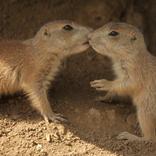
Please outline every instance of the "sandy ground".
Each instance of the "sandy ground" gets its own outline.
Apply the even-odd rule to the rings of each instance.
[[[103,93],[98,93],[91,89],[89,85],[90,81],[95,79],[106,78],[110,80],[114,79],[114,75],[111,66],[111,61],[106,57],[98,55],[91,48],[88,51],[76,56],[72,56],[66,60],[60,73],[53,84],[49,92],[49,99],[53,108],[56,112],[61,113],[68,118],[69,122],[68,124],[57,124],[51,123],[49,130],[40,115],[30,107],[29,102],[22,93],[16,95],[1,97],[0,102],[0,155],[3,156],[48,156],[86,156],[90,155],[99,156],[152,156],[156,155],[156,144],[148,142],[136,142],[120,141],[115,138],[120,132],[125,131],[131,132],[140,136],[140,131],[136,117],[135,108],[128,102],[121,102],[103,103],[95,101],[96,96]],[[114,0],[110,1],[90,0],[83,1],[79,0],[75,1],[71,0],[66,1],[64,0],[37,0],[28,1],[12,0],[2,0],[0,6],[0,36],[3,38],[25,39],[33,36],[35,33],[44,23],[58,19],[70,19],[89,26],[96,28],[111,20],[122,19],[127,19],[133,23],[141,27],[142,30],[148,29],[143,22],[141,14],[143,8],[137,9],[137,3],[134,8],[135,13],[127,11],[130,5],[128,0]],[[152,30],[153,26],[145,33],[148,41],[148,31]],[[51,135],[51,141],[47,142],[49,132]],[[147,8],[146,4],[144,7]]]
[[[120,141],[116,139],[117,134],[123,131],[127,131],[131,132],[135,134],[139,134],[139,130],[138,125],[136,121],[135,112],[131,105],[125,106],[125,104],[111,104],[95,102],[91,98],[90,96],[86,97],[82,95],[75,96],[69,93],[67,93],[68,96],[61,96],[55,97],[54,106],[55,110],[60,113],[67,117],[70,123],[68,124],[57,124],[51,123],[50,126],[51,141],[49,143],[47,140],[47,134],[49,134],[49,131],[40,115],[35,112],[28,104],[29,102],[25,98],[20,96],[12,97],[3,97],[2,101],[0,105],[1,109],[0,116],[0,123],[1,127],[0,132],[0,155],[6,155],[10,156],[15,155],[48,155],[52,156],[54,155],[61,156],[86,155],[109,156],[147,156],[154,156],[156,153],[156,144],[147,142],[140,143],[136,142]],[[50,101],[53,102],[52,98]]]

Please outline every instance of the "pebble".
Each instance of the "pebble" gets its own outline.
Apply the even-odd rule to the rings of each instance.
[[[43,146],[41,144],[37,144],[36,149],[38,151],[39,151],[43,150]]]
[[[47,141],[50,142],[52,141],[51,136],[50,134],[46,134],[46,136],[45,136]]]

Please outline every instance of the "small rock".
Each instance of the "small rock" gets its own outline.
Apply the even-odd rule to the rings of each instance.
[[[70,139],[74,137],[73,133],[72,133],[68,131],[68,133],[66,135],[66,139],[70,140],[72,140]]]
[[[48,153],[44,151],[41,153],[41,156],[48,156]]]
[[[61,136],[60,136],[59,132],[55,132],[53,135],[56,140],[61,140]]]
[[[49,142],[53,141],[51,139],[51,135],[50,134],[46,134],[46,140]]]
[[[43,148],[41,144],[37,144],[36,149],[38,151],[44,150],[41,148]]]
[[[32,142],[32,146],[36,146],[38,144],[34,141],[30,141]]]
[[[71,142],[67,141],[66,140],[65,145],[72,147],[70,146],[72,146]]]
[[[58,130],[61,135],[64,135],[65,133],[65,127],[62,125],[58,125]]]

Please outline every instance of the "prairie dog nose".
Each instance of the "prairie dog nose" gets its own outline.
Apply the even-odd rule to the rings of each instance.
[[[92,38],[93,34],[92,31],[90,34],[89,32],[88,39],[90,40]]]
[[[89,43],[93,38],[94,34],[93,30],[92,32],[88,34],[88,39]]]

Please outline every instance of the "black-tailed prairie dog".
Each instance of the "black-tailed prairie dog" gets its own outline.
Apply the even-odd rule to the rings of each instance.
[[[105,79],[91,81],[91,87],[95,88],[96,90],[101,91],[105,90],[108,91],[108,96],[114,93],[121,95],[127,95],[132,97],[134,103],[137,109],[137,115],[138,119],[143,135],[142,137],[136,136],[127,132],[123,132],[117,136],[118,139],[139,140],[139,141],[144,140],[156,140],[156,79],[156,57],[151,55],[147,49],[142,33],[135,27],[131,25],[124,23],[112,23],[107,24],[90,34],[90,43],[93,48],[99,53],[103,55],[107,55],[108,57],[112,58],[113,64],[113,68],[116,74],[117,78],[113,81],[109,81]]]
[[[0,41],[0,93],[3,94],[13,93],[17,91],[23,90],[27,95],[31,101],[32,106],[38,110],[47,122],[50,120],[54,122],[65,121],[65,119],[59,114],[55,114],[51,108],[47,96],[47,90],[50,84],[50,81],[54,79],[59,70],[60,65],[63,59],[73,54],[76,54],[84,51],[89,47],[88,40],[88,35],[92,29],[77,24],[71,21],[65,21],[57,21],[46,24],[41,28],[33,38],[23,41]]]

